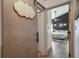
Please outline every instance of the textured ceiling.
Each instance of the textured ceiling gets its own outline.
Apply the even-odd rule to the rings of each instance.
[[[38,2],[46,8],[49,8],[57,5],[62,4],[71,0],[37,0]]]

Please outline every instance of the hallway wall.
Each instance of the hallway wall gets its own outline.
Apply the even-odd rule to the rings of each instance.
[[[75,22],[75,29],[76,27],[75,32],[75,57],[79,58],[79,17]]]
[[[2,2],[1,4],[2,0],[0,0],[0,58],[1,56],[1,50],[2,48],[1,49],[2,45]]]
[[[51,33],[52,29],[52,22],[51,24],[52,12],[51,14],[52,9],[51,11],[46,12],[48,11],[41,12],[43,13],[38,14],[38,27],[39,37],[38,50],[39,51],[43,54],[42,55],[46,54],[48,50],[52,47],[52,31]]]
[[[17,2],[17,0],[3,0],[3,35],[4,33],[3,38],[4,36],[3,41],[3,57],[10,57],[8,58],[12,57],[10,58],[14,57],[17,58],[15,57],[21,58],[19,57],[23,58],[21,57],[25,58],[23,57],[27,58],[25,57],[29,58],[28,57],[32,58],[33,57],[37,57],[37,47],[36,36],[37,30],[36,25],[37,27],[36,19],[30,20],[28,18],[28,20],[24,17],[19,16],[15,11],[13,7],[15,2]],[[32,7],[34,7],[34,2],[33,4],[34,0],[20,0],[23,1],[23,2],[28,4]]]
[[[75,0],[74,3],[74,18],[77,18],[78,12],[78,10],[79,8],[77,8],[78,6],[77,2],[79,1]]]
[[[47,27],[47,37],[46,35],[47,39],[47,50],[49,50],[52,46],[52,33],[53,29],[52,25],[53,27],[52,22],[52,10],[48,10],[47,13],[47,25],[46,23]]]
[[[79,58],[79,16],[77,20],[75,20],[75,57],[78,58]],[[79,15],[79,0],[77,0],[77,8],[78,8],[77,12]]]
[[[78,13],[79,15],[79,0],[77,2]]]
[[[45,53],[45,39],[46,41],[45,36],[45,24],[44,26],[45,22],[45,12],[41,12],[43,13],[38,14],[38,27],[39,37],[38,50],[39,51],[42,53],[43,56]]]

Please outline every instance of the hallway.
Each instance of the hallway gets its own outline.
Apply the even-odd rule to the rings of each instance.
[[[50,51],[50,55],[47,57],[54,58],[68,58],[69,53],[68,48],[68,41],[60,40],[53,40],[52,43],[52,54]]]

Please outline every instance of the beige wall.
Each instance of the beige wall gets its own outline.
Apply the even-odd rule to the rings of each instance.
[[[2,40],[2,10],[1,9],[2,9],[1,5],[2,7],[1,2],[3,0],[0,0],[0,56],[1,58],[1,48],[2,44],[1,46],[2,42],[1,44]]]
[[[52,10],[48,10],[47,13],[47,25],[46,23],[47,27],[47,37],[46,35],[47,41],[47,50],[49,50],[52,46],[52,33],[53,29],[52,24]]]
[[[78,6],[77,4],[77,0],[75,0],[74,3],[74,10],[75,16],[74,17],[76,18],[78,14],[78,10],[79,8],[77,8]]]
[[[31,20],[28,20],[24,17],[20,17],[15,11],[13,7],[14,3],[18,0],[3,0],[3,34],[4,34],[3,38],[4,36],[3,41],[4,39],[3,44],[3,57],[12,57],[10,58],[15,57],[15,58],[18,57],[20,58],[24,57],[22,58],[27,57],[27,58],[30,57],[37,57],[37,44],[36,39],[37,27],[36,29],[37,24],[35,19]],[[32,7],[34,7],[34,3],[33,5],[34,0],[20,0],[23,1],[23,2],[28,4]]]
[[[39,14],[38,15],[38,26],[39,38],[38,49],[42,54],[42,55],[46,54],[49,49],[51,48],[52,44],[52,34],[50,30],[52,28],[51,23],[51,17],[52,19],[51,15],[52,17],[51,13],[52,15],[51,11],[47,11],[49,12],[45,11]],[[50,20],[49,21],[49,19],[50,19]]]
[[[75,39],[74,41],[75,37],[75,20],[76,8],[75,10],[76,6],[76,0],[71,0],[70,7],[70,11],[69,15],[70,13],[69,18],[69,31],[72,33],[70,33],[69,46],[69,51],[71,55],[71,57],[75,57],[74,53],[75,51],[74,52],[75,46],[74,48],[75,44]]]
[[[43,56],[45,53],[45,27],[44,29],[45,25],[44,26],[45,22],[45,13],[43,12],[39,14],[38,15],[38,26],[39,38],[38,49],[42,54]]]
[[[78,14],[79,12],[79,0],[77,2]]]

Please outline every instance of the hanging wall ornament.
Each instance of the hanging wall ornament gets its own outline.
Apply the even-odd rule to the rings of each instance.
[[[18,15],[26,17],[26,19],[28,19],[33,20],[31,19],[35,17],[35,12],[33,8],[27,4],[22,1],[18,1],[14,3],[14,7],[15,11],[19,14]]]

